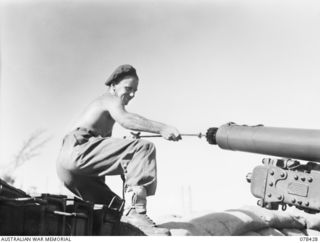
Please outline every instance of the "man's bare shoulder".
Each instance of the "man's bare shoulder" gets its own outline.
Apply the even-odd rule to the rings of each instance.
[[[118,98],[110,94],[106,93],[96,98],[91,102],[91,106],[98,107],[101,109],[104,109],[108,110],[108,108],[109,108],[118,104],[119,104],[119,100]]]
[[[73,126],[74,129],[78,127],[84,127],[95,131],[103,136],[107,136],[110,132],[114,123],[114,119],[110,116],[110,110],[114,101],[114,97],[110,94],[104,94],[91,101],[89,105],[83,111]]]

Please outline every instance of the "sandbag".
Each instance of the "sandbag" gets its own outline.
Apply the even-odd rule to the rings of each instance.
[[[320,216],[319,212],[318,214],[312,214],[302,213],[304,214],[300,216],[303,217],[306,221],[306,227],[309,229],[320,230]]]
[[[258,231],[257,233],[263,236],[285,236],[282,232],[275,228],[269,227]]]
[[[309,236],[320,236],[320,231],[315,230],[311,229],[306,229],[306,234]]]
[[[189,236],[193,235],[187,230],[183,229],[170,229],[171,236]]]
[[[281,229],[281,231],[284,235],[289,236],[304,236],[308,235],[303,231],[305,230],[294,229],[290,228],[292,229],[285,228],[283,229]]]
[[[270,227],[276,228],[278,229],[287,228],[291,228],[302,229],[306,228],[306,220],[302,217],[297,215],[293,215],[287,212],[282,211],[270,210],[256,206],[246,206],[239,209],[235,209],[229,210],[227,211],[235,212],[239,211],[251,217],[258,217],[263,221]]]
[[[237,235],[241,235],[249,231],[255,231],[267,227],[267,224],[259,217],[253,214],[250,215],[244,212],[236,211],[227,211],[229,212],[214,213],[210,214],[194,219],[190,221],[196,228],[207,232],[211,235],[224,236]]]
[[[189,235],[196,236],[208,236],[210,235],[209,232],[197,227],[191,223],[187,222],[169,222],[165,223],[158,225],[159,226],[157,227],[170,229],[170,233],[173,230],[174,234],[175,232],[174,230],[184,230],[186,233],[187,231]],[[182,231],[180,232],[181,233]]]
[[[245,233],[241,236],[260,236],[262,235],[258,233],[253,231],[250,231]]]

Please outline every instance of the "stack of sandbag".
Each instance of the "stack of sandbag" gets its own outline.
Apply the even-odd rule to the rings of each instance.
[[[312,236],[320,236],[320,213],[312,214],[304,212],[300,210],[296,209],[297,210],[294,210],[293,214],[298,215],[302,218],[304,218],[306,223],[306,231],[307,235]]]
[[[258,218],[267,225],[266,227],[260,228],[249,228],[243,232],[237,235],[242,235],[251,236],[249,235],[258,236],[270,236],[268,235],[277,236],[303,236],[307,235],[306,228],[306,221],[303,217],[293,214],[289,212],[276,210],[269,210],[256,206],[249,206],[234,210],[228,210],[228,212],[241,212],[248,216],[252,218]]]
[[[317,215],[310,215],[306,213],[297,214],[292,212],[269,210],[256,206],[246,206],[246,207],[208,214],[185,221],[173,221],[161,224],[161,227],[166,227],[170,229],[172,235],[194,235],[231,236],[295,236],[320,235],[320,217]]]

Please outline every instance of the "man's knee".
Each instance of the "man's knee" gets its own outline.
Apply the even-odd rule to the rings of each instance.
[[[155,145],[153,145],[155,144],[147,140],[141,139],[138,140],[139,147],[140,147],[147,151],[155,151],[156,149]]]

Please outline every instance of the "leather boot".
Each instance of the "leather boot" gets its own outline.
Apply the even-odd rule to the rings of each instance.
[[[165,228],[158,228],[154,222],[147,216],[146,209],[146,204],[147,202],[146,197],[147,197],[145,188],[140,186],[131,187],[127,188],[124,195],[125,197],[125,203],[124,212],[121,221],[128,223],[136,227],[140,230],[147,235],[158,236],[163,235],[161,236],[166,236],[170,235],[170,231]]]

